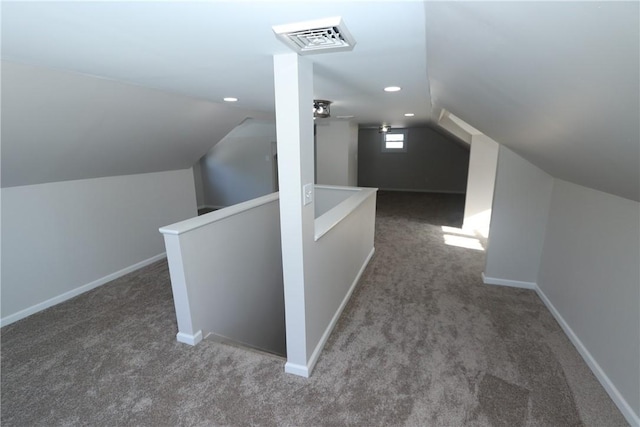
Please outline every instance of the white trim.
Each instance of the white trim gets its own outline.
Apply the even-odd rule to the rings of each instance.
[[[640,418],[619,391],[581,341],[541,289],[536,285],[536,292],[549,310],[592,371],[603,387],[617,406],[630,425],[636,427],[640,426]]]
[[[42,302],[0,319],[0,327],[3,327],[43,310],[68,300],[83,293],[87,292],[102,285],[148,265],[166,257],[166,252],[157,255],[127,267],[84,285]]]
[[[199,206],[198,209],[208,208],[211,209],[215,209],[217,210],[222,209],[227,207],[229,206],[215,205],[210,205],[204,204],[206,205]]]
[[[325,331],[307,363],[306,370],[306,375],[301,376],[309,377],[319,357],[322,350],[348,302],[365,269],[376,251],[374,246],[365,260],[348,291]],[[292,365],[289,369],[298,369],[297,365]],[[285,373],[287,368],[285,364]]]
[[[353,194],[314,220],[314,240],[317,241],[337,225],[345,218],[355,211],[358,207],[372,196],[375,196],[377,189],[372,188],[347,187],[343,188],[336,187],[332,189],[344,190],[353,192]],[[327,189],[330,187],[322,187],[316,186],[316,188],[323,188]]]
[[[528,289],[532,290],[536,290],[537,286],[535,282],[528,282],[496,278],[492,277],[487,277],[483,271],[482,275],[483,283],[491,285],[495,285],[511,287]]]
[[[310,374],[310,370],[307,366],[298,364],[295,364],[290,362],[286,362],[285,365],[285,373],[287,373],[299,376],[306,378],[309,378]]]
[[[379,188],[378,191],[401,192],[409,192],[424,193],[447,194],[466,194],[466,190],[457,190],[453,191],[445,190],[440,190],[418,189],[413,189],[391,188]]]
[[[181,332],[178,332],[176,335],[177,341],[183,343],[193,346],[194,346],[203,340],[203,335],[201,329],[194,334],[192,335]]]
[[[234,215],[240,214],[248,210],[270,203],[279,201],[279,193],[276,192],[224,208],[205,215],[191,218],[169,225],[159,228],[161,234],[178,235],[189,232],[212,223]]]
[[[408,149],[408,133],[406,128],[401,129],[392,129],[386,132],[381,133],[381,153],[407,153]],[[387,135],[391,135],[389,134],[403,135],[402,144],[402,148],[387,148]]]
[[[482,273],[483,283],[491,285],[498,285],[530,289],[534,290],[546,306],[589,367],[627,421],[633,427],[640,427],[640,418],[619,391],[584,345],[549,299],[535,282],[525,282],[487,277]]]

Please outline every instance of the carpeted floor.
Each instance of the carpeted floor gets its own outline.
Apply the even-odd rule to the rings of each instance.
[[[164,260],[1,330],[1,422],[3,426],[109,425],[114,426],[143,425],[147,426],[274,425],[321,426],[328,425],[395,426],[624,426],[623,418],[534,291],[483,285],[480,276],[484,262],[484,251],[448,245],[446,241],[469,246],[485,243],[441,226],[458,227],[461,223],[463,196],[379,192],[376,253],[321,356],[310,380],[283,373],[283,359],[207,340],[194,347],[175,342],[175,318],[167,266]]]

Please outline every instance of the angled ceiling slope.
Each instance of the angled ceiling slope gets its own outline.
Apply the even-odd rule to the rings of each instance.
[[[189,168],[208,150],[248,116],[258,117],[269,116],[264,114],[155,90],[83,75],[11,63],[2,61],[2,149],[1,180],[4,187]]]
[[[395,126],[426,123],[431,119],[426,69],[423,4],[416,2],[379,1],[305,2],[252,1],[246,2],[4,2],[2,6],[2,155],[2,187],[175,169],[189,166],[246,117],[264,118],[274,112],[273,55],[291,51],[274,36],[272,26],[340,15],[358,41],[354,51],[314,56],[315,98],[332,100],[332,115],[354,115],[357,122],[379,125],[384,120]],[[382,92],[383,86],[400,85],[406,90],[392,95]],[[233,107],[220,103],[224,97],[240,98]],[[379,31],[390,22],[402,22],[390,31]],[[405,112],[415,113],[415,117],[404,117]]]
[[[4,2],[2,10],[2,58],[7,60],[98,76],[217,102],[228,96],[239,97],[239,107],[274,113],[273,55],[292,51],[273,34],[272,26],[340,16],[357,43],[353,51],[309,56],[314,65],[314,98],[332,100],[333,116],[354,115],[357,122],[377,125],[386,120],[394,126],[425,123],[431,119],[426,68],[423,6],[421,2],[377,1],[290,1],[257,0],[251,1],[165,2],[73,2],[59,1],[37,2]],[[401,93],[387,94],[381,89],[393,85],[404,87]],[[404,117],[407,112],[415,113],[414,117]]]
[[[640,152],[639,57],[640,47],[639,2],[425,2],[427,64],[434,107],[446,109],[498,142],[507,146],[555,177],[636,201],[640,201]]]

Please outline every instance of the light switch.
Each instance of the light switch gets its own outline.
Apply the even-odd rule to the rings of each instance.
[[[313,202],[314,190],[314,185],[311,183],[304,185],[303,190],[303,205],[305,206]]]

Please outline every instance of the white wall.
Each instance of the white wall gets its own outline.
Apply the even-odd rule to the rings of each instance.
[[[71,181],[6,188],[1,189],[2,207],[1,271],[2,325],[7,324],[85,291],[114,278],[138,264],[157,259],[164,251],[163,239],[157,231],[160,226],[196,215],[196,202],[191,168],[175,171]]]
[[[490,223],[496,172],[497,168],[498,152],[499,144],[485,135],[481,134],[471,136],[471,145],[469,161],[469,169],[467,181],[467,188],[465,202],[463,227],[479,230],[485,236],[487,237]]]
[[[316,161],[316,183],[322,185],[357,186],[357,125],[348,121],[338,120],[321,121],[317,120],[315,124],[316,133],[315,137],[316,145],[315,157]]]
[[[285,355],[284,289],[283,285],[278,194],[274,193],[260,198],[162,228],[166,246],[179,331],[178,341],[194,344],[210,333],[256,348]]]
[[[640,425],[640,270],[637,263],[640,258],[640,206],[637,202],[553,178],[505,147],[500,146],[485,271],[485,283],[530,288],[537,292],[631,425]]]
[[[226,207],[272,193],[274,188],[272,142],[276,140],[275,122],[269,121],[264,121],[248,119],[227,135],[217,144],[211,148],[201,160],[201,166],[203,182],[204,204],[211,207]]]
[[[316,185],[314,191],[314,214],[316,219],[322,215],[359,191],[357,188],[348,187],[328,186]]]
[[[468,144],[471,144],[473,135],[470,134],[466,131],[457,123],[452,120],[448,113],[446,114],[439,119],[438,124],[453,135],[457,137]]]
[[[367,197],[331,229],[316,241],[309,242],[305,256],[305,302],[307,349],[308,358],[307,362],[308,374],[312,370],[325,343],[356,286],[359,279],[374,252],[376,191],[367,189],[365,194],[353,194],[351,198]],[[335,208],[341,209],[347,201]],[[316,224],[322,221],[321,217],[315,220]]]
[[[198,208],[204,207],[205,203],[204,194],[204,186],[202,176],[201,162],[199,161],[193,165],[192,170],[195,187],[196,197],[197,204]]]
[[[485,280],[497,279],[509,281],[511,285],[521,284],[523,286],[533,288],[536,281],[544,239],[545,229],[553,185],[553,178],[549,175],[504,146],[500,145],[491,219],[491,226],[488,242],[485,271]]]
[[[538,286],[582,344],[588,354],[582,353],[589,363],[589,354],[605,375],[603,385],[611,392],[611,384],[635,413],[636,425],[640,411],[640,270],[638,264],[640,257],[640,203],[559,180],[555,181],[538,280]],[[624,412],[624,402],[621,408],[630,422],[629,411]],[[616,402],[621,406],[619,398]]]
[[[358,186],[358,137],[359,129],[357,123],[350,123],[349,128],[349,137],[348,160],[348,177],[347,186]]]

